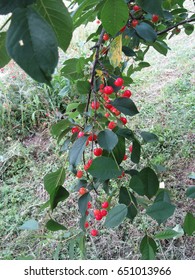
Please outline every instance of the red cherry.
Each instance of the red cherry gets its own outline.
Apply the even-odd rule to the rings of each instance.
[[[132,27],[136,28],[135,27],[139,24],[139,21],[135,19],[132,21]]]
[[[80,131],[79,127],[76,126],[71,129],[71,130],[73,134],[75,133],[79,133]]]
[[[99,89],[103,89],[104,88],[104,84],[100,84]]]
[[[122,33],[122,31],[123,33],[126,28],[126,25],[122,28],[121,28],[120,32]]]
[[[102,148],[97,148],[95,149],[94,150],[94,155],[97,156],[101,156],[103,151]]]
[[[93,160],[92,159],[88,160],[88,162],[84,165],[84,169],[85,171],[89,169],[91,165]]]
[[[104,93],[109,95],[113,93],[114,91],[113,87],[111,86],[105,86],[104,89]]]
[[[100,220],[102,219],[102,215],[100,210],[100,214],[99,212],[96,216],[95,214],[95,219],[99,221]]]
[[[106,216],[108,212],[107,211],[106,209],[102,209],[101,212],[102,217]]]
[[[125,176],[125,172],[123,171],[121,176],[118,176],[118,178],[123,178]]]
[[[126,156],[125,154],[123,160],[127,160],[128,156],[127,158],[127,154]]]
[[[91,202],[89,201],[87,204],[87,208],[90,209],[92,206]]]
[[[127,122],[127,119],[124,117],[120,117],[120,120],[123,122],[124,126]]]
[[[159,21],[159,16],[154,14],[152,17],[152,22],[155,23]]]
[[[101,24],[101,22],[99,19],[97,20],[96,21],[97,24]]]
[[[122,97],[130,98],[132,94],[130,90],[125,90],[122,95]]]
[[[101,208],[108,208],[109,207],[109,203],[110,202],[106,201],[104,202],[103,202],[101,206],[103,207]]]
[[[100,210],[98,209],[94,209],[94,210],[93,212],[95,217],[97,215],[100,214]]]
[[[94,229],[93,228],[90,232],[91,235],[95,237],[96,236],[99,234],[98,230]]]
[[[104,94],[103,98],[105,101],[109,101],[109,99],[108,95],[106,95]]]
[[[117,124],[116,123],[112,121],[112,123],[111,121],[108,125],[108,128],[112,130],[113,129],[115,128]]]
[[[89,211],[87,210],[86,209],[85,215],[88,216],[89,215]]]
[[[78,134],[78,138],[80,138],[84,136],[84,132],[81,132],[81,130]]]
[[[119,77],[119,78],[116,79],[114,83],[115,86],[120,87],[123,85],[124,81],[123,79]]]
[[[104,106],[105,108],[110,110],[111,109],[114,107],[110,104],[107,104],[107,102]]]
[[[118,116],[122,113],[120,111],[115,108],[111,111],[117,116]]]
[[[138,5],[134,5],[133,9],[135,12],[140,10],[141,9]]]
[[[97,101],[92,101],[91,106],[91,107],[93,110],[97,110],[100,106],[100,103]]]
[[[78,169],[76,176],[77,178],[81,178],[83,175],[83,171],[79,170]]]
[[[91,133],[89,137],[88,138],[89,141],[96,141],[97,139],[97,135],[92,133]]]
[[[129,152],[132,153],[133,149],[133,145],[130,145],[129,148]]]
[[[109,36],[106,32],[103,36],[103,40],[105,41],[109,40]]]
[[[87,193],[87,189],[85,187],[81,187],[79,190],[79,194],[81,195],[85,195],[83,194]]]
[[[107,118],[111,115],[109,113],[105,113],[105,117]]]
[[[85,228],[88,228],[89,226],[89,222],[86,221],[84,225]]]

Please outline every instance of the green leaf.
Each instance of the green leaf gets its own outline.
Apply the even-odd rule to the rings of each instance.
[[[53,31],[49,25],[36,11],[31,8],[19,8],[13,13],[12,17],[11,24],[7,32],[7,39],[6,44],[8,53],[25,72],[38,82],[50,84],[51,76],[55,69],[57,65],[58,61],[58,53],[57,42],[56,37]]]
[[[78,92],[81,94],[83,94],[87,95],[89,93],[90,89],[90,87],[91,87],[89,82],[87,81],[77,81],[77,84],[76,84]]]
[[[188,188],[186,192],[186,196],[189,198],[195,199],[195,186],[192,186]]]
[[[185,33],[188,35],[191,35],[193,33],[194,29],[194,25],[192,24],[184,24]]]
[[[127,206],[128,210],[127,214],[127,218],[129,218],[132,222],[135,217],[136,217],[137,213],[137,203],[136,199],[130,191],[128,191],[126,187],[122,187],[120,188],[119,197],[119,203],[124,204]]]
[[[96,158],[94,159],[92,164],[88,170],[89,173],[95,178],[100,179],[104,181],[108,179],[116,178],[122,174],[122,171],[118,169],[118,167],[113,159],[111,158],[101,156],[101,157]]]
[[[72,125],[70,121],[67,119],[65,120],[61,120],[56,123],[57,124],[52,125],[51,130],[51,132],[53,136],[54,137],[58,138],[63,131],[64,131]]]
[[[140,134],[143,139],[146,143],[157,142],[158,141],[158,137],[153,133],[148,132],[144,131],[143,130]]]
[[[87,208],[88,205],[87,205],[90,200],[91,200],[91,197],[88,191],[87,193],[86,193],[80,197],[78,201],[79,211],[80,212],[82,216],[86,216],[86,212]]]
[[[24,230],[37,230],[39,229],[39,225],[37,221],[33,219],[26,221],[23,225],[19,227],[19,229]]]
[[[115,146],[116,146],[118,142],[118,138],[116,134],[114,132],[107,129],[104,130],[100,132],[99,132],[97,140],[100,146],[104,149],[108,151],[112,151]]]
[[[128,209],[127,211],[127,206],[123,204],[119,204],[111,209],[106,217],[106,219],[104,225],[105,227],[109,228],[113,228],[119,226],[124,220],[127,215]]]
[[[175,210],[175,206],[167,202],[155,202],[154,204],[147,208],[146,212],[150,217],[154,219],[160,224],[167,220],[170,216],[172,216]]]
[[[110,103],[117,109],[121,112],[126,115],[133,116],[139,113],[136,106],[132,100],[127,98],[121,98],[123,97],[119,98],[118,98],[111,102]]]
[[[62,201],[66,200],[69,196],[69,192],[63,187],[62,186],[58,186],[55,191],[51,194],[50,195],[50,203],[51,209],[52,211],[55,207],[56,209],[57,204]]]
[[[116,146],[114,148],[111,154],[110,154],[113,159],[115,157],[116,160],[118,164],[122,164],[121,163],[123,160],[125,153],[126,149],[125,142],[125,138],[121,136],[118,136],[118,142]],[[114,157],[113,156],[114,154]]]
[[[157,41],[152,44],[152,47],[156,50],[161,54],[165,56],[167,55],[168,49],[170,49],[164,41],[160,41],[159,38]]]
[[[51,231],[55,231],[64,230],[68,229],[66,227],[51,219],[46,223],[46,228]]]
[[[123,0],[107,0],[104,5],[102,9],[100,18],[103,26],[106,31],[107,32],[113,36],[115,36],[117,32],[119,32],[122,27],[125,26],[129,17],[129,12],[127,4],[125,4]]]
[[[0,13],[1,15],[5,15],[14,11],[16,8],[25,7],[34,3],[37,0],[1,0],[0,3]]]
[[[139,174],[139,178],[140,178],[144,186],[144,190],[145,194],[149,199],[153,197],[157,192],[159,188],[159,183],[158,178],[156,174],[151,168],[147,167],[143,169],[142,169]]]
[[[155,260],[156,253],[157,249],[157,246],[154,240],[150,237],[146,235],[145,235],[141,242],[140,246],[140,250],[142,255],[142,259],[145,260]]]
[[[80,162],[82,158],[83,153],[86,147],[86,143],[88,138],[87,136],[83,136],[83,137],[77,139],[74,143],[71,149],[70,148],[69,157],[69,161],[70,165],[73,165],[71,166],[76,167]]]
[[[119,128],[116,133],[121,136],[122,136],[127,139],[131,141],[135,139],[133,132],[133,131],[127,128]]]
[[[194,231],[195,233],[195,218],[192,213],[187,213],[185,217],[184,223],[183,226],[185,233],[186,233],[190,236],[193,235]]]
[[[168,191],[163,189],[159,189],[158,191],[155,199],[154,202],[160,202],[165,201],[163,202],[171,203],[170,197]]]
[[[133,190],[138,194],[142,196],[146,195],[145,194],[145,187],[142,181],[139,176],[139,173],[138,175],[134,175],[131,179],[129,185],[129,187]]]
[[[50,25],[55,33],[57,38],[59,47],[65,52],[67,49],[69,45],[72,38],[73,26],[72,19],[67,9],[62,0],[54,0],[56,1],[50,0],[38,0],[37,3],[37,7],[39,12],[45,19]]]
[[[154,42],[157,38],[157,34],[155,30],[151,27],[152,26],[144,22],[142,22],[136,26],[135,29],[138,35],[147,42]]]
[[[74,58],[67,60],[64,62],[64,66],[61,70],[62,75],[67,78],[72,80],[76,80],[83,77],[83,69],[85,61],[81,56],[80,59],[76,58]]]
[[[124,46],[123,45],[122,50],[126,56],[131,57],[136,56],[136,53],[130,48],[126,46]]]
[[[49,173],[50,174],[45,175],[44,180],[44,186],[47,191],[51,196],[56,190],[57,189],[64,184],[65,178],[65,170],[62,166],[62,168],[59,168],[57,171]]]
[[[1,32],[0,35],[0,68],[4,67],[10,60],[11,59],[8,54],[5,46],[6,40],[6,32]]]
[[[137,164],[139,163],[141,154],[141,146],[139,142],[138,140],[137,142],[136,138],[134,141],[133,139],[133,147],[131,155],[131,158],[132,162],[136,163]]]
[[[162,6],[163,0],[137,0],[137,4],[141,6],[143,9],[144,10],[149,13],[158,15],[163,17],[163,13]]]
[[[156,234],[155,234],[154,238],[162,240],[175,238],[180,237],[181,237],[181,233],[179,231],[179,233],[176,231],[172,229],[167,229],[163,231]]]

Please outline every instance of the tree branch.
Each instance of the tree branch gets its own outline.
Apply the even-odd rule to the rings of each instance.
[[[93,46],[90,50],[94,49],[95,48],[96,48],[95,57],[95,58],[92,69],[91,75],[91,79],[90,83],[91,87],[90,91],[88,95],[88,99],[86,107],[86,112],[88,112],[90,100],[91,98],[91,94],[93,90],[94,86],[95,73],[96,67],[98,63],[99,57],[100,46],[101,46],[103,40],[103,36],[105,32],[105,31],[106,30],[102,29],[99,39],[96,45]]]
[[[195,18],[191,18],[184,20],[172,26],[171,26],[164,30],[157,33],[157,35],[161,35],[173,29],[178,27],[179,26],[184,24],[187,23],[194,21],[195,21]]]

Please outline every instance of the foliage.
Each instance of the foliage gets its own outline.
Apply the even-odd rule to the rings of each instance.
[[[184,1],[166,1],[158,0],[126,1],[122,0],[92,1],[72,1],[69,8],[74,11],[70,14],[61,0],[56,0],[55,8],[53,1],[23,1],[22,5],[17,1],[6,3],[0,6],[0,14],[7,14],[12,11],[11,23],[6,35],[6,44],[7,54],[5,54],[5,34],[1,34],[0,54],[3,58],[2,66],[8,62],[8,57],[13,58],[34,80],[51,85],[51,78],[58,61],[58,46],[65,52],[71,40],[73,30],[82,24],[86,24],[95,20],[97,16],[101,22],[95,33],[91,34],[88,39],[95,43],[91,49],[92,53],[90,57],[71,58],[65,61],[60,74],[69,80],[67,92],[71,101],[63,115],[63,119],[52,127],[51,132],[61,146],[61,153],[68,153],[69,168],[78,178],[77,190],[81,196],[78,201],[79,210],[81,214],[80,225],[84,234],[88,233],[88,226],[95,218],[98,222],[106,217],[104,226],[110,228],[119,226],[126,218],[132,221],[138,213],[144,212],[160,224],[164,222],[173,215],[175,207],[171,202],[169,194],[160,189],[158,177],[153,169],[152,165],[148,160],[148,166],[141,166],[142,157],[141,153],[143,144],[158,141],[158,137],[153,133],[142,131],[139,136],[127,126],[128,121],[140,112],[131,98],[131,91],[127,88],[132,82],[132,74],[150,66],[143,58],[151,47],[165,56],[169,48],[165,41],[180,32],[179,26],[184,26],[186,33],[191,34],[193,27],[194,16],[190,17],[188,11],[183,7]],[[59,202],[65,200],[69,197],[69,193],[63,186],[66,177],[64,165],[56,171],[48,174],[44,178],[44,186],[50,196],[49,202],[51,215]],[[140,248],[143,259],[154,259],[157,251],[157,246],[154,238],[146,234],[141,241]],[[88,203],[95,204],[95,198],[103,188],[107,196],[107,209],[104,216],[99,208],[95,215]],[[194,231],[194,216],[188,212],[184,222],[184,230],[186,234],[192,235]],[[49,230],[66,230],[66,227],[51,219],[46,225]],[[131,162],[127,168],[123,165],[126,154],[126,147],[131,155]],[[84,238],[82,233],[80,241],[80,248],[84,255],[83,242]],[[113,188],[113,181],[117,181],[117,189]],[[99,150],[99,155],[95,154],[95,148]],[[76,174],[82,169],[81,177]],[[130,182],[123,186],[123,180]],[[139,9],[135,9],[135,4],[139,4]],[[110,207],[114,201],[117,205]]]

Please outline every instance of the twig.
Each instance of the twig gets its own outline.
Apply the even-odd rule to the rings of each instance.
[[[188,23],[194,21],[195,21],[195,18],[189,18],[191,19],[187,19],[180,22],[172,26],[171,26],[164,30],[157,33],[157,35],[161,35],[179,26],[180,25],[184,25],[182,24]]]
[[[0,31],[3,30],[3,29],[11,19],[11,15],[0,28]]]

